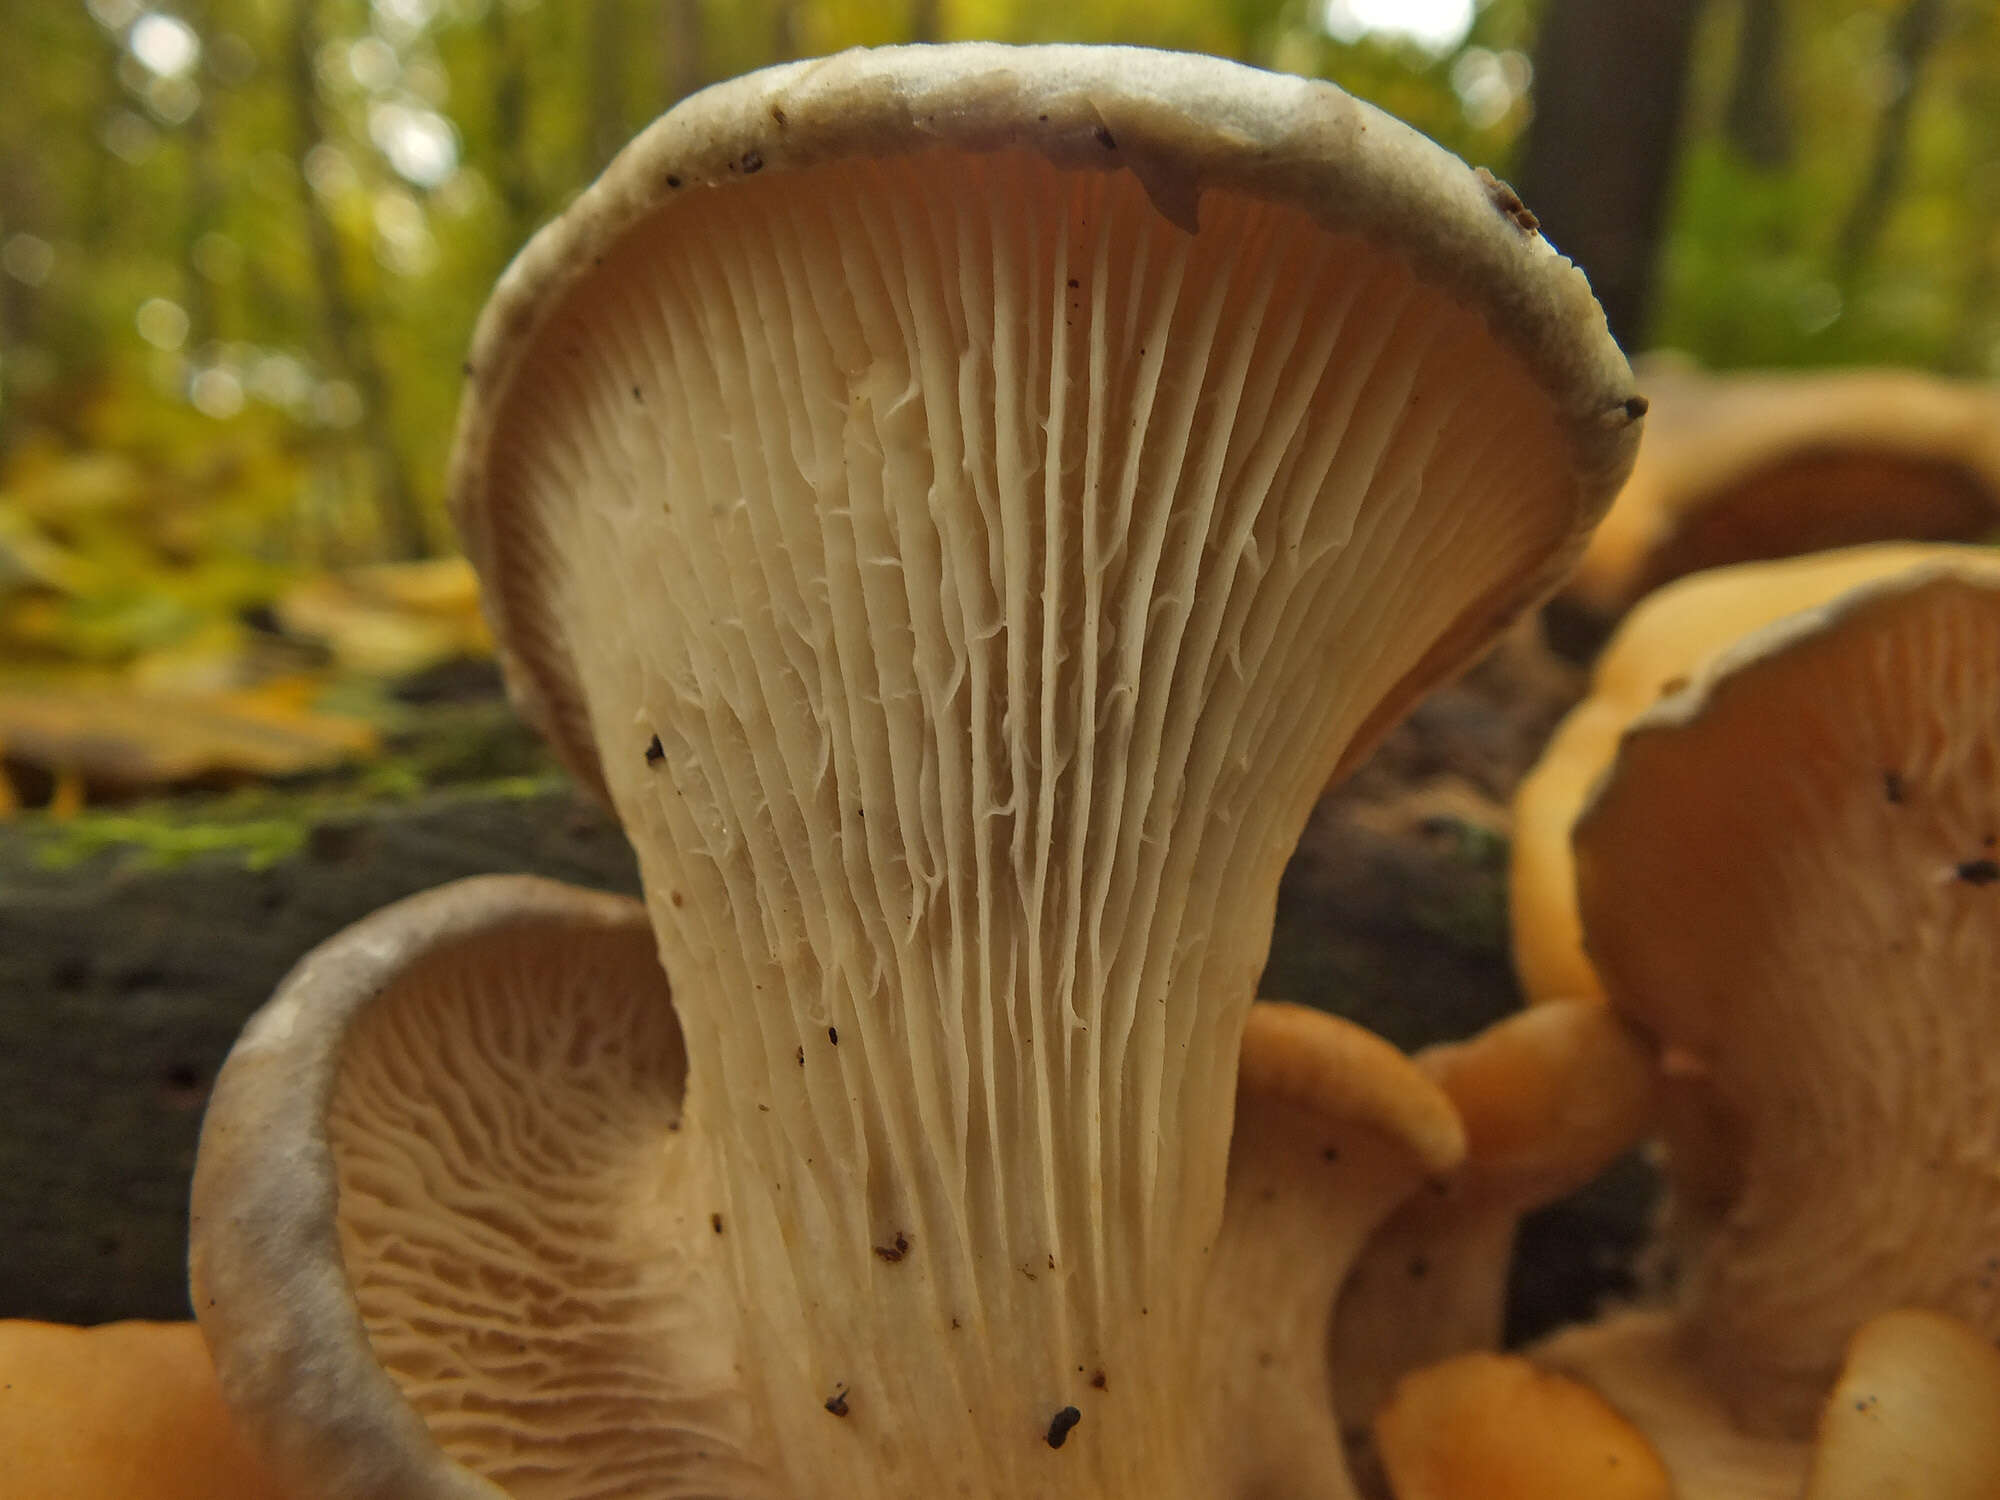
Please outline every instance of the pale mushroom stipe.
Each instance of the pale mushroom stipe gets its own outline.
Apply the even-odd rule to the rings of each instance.
[[[453,500],[517,701],[627,829],[672,997],[621,992],[586,1053],[651,1005],[674,1022],[687,1078],[653,1197],[623,1217],[552,1211],[549,1222],[607,1242],[532,1259],[544,1281],[479,1261],[554,1230],[473,1207],[461,1254],[416,1255],[424,1214],[347,1222],[350,1193],[323,1193],[251,1226],[240,1209],[264,1121],[224,1077],[198,1183],[197,1300],[229,1398],[308,1495],[1250,1496],[1259,1482],[1222,1359],[1257,1353],[1209,1331],[1242,1291],[1221,1283],[1231,1131],[1240,1043],[1270,939],[1278,876],[1315,797],[1434,683],[1555,586],[1631,462],[1644,406],[1581,275],[1544,242],[1502,186],[1333,87],[1201,57],[1119,49],[974,45],[861,52],[773,69],[695,95],[653,126],[509,269],[476,334],[453,474]],[[511,1387],[505,1333],[460,1365],[523,1399],[436,1394],[456,1305],[424,1273],[551,1300],[604,1336],[590,1379],[622,1373],[647,1410],[608,1429],[528,1398],[566,1380],[550,1349]],[[1348,1496],[1331,1405],[1283,1429],[1329,1458],[1299,1477],[1299,1496]],[[447,1057],[500,1045],[468,1021],[436,1031],[435,1086],[482,1109]],[[376,1268],[403,1268],[411,1338],[349,1276],[360,1243]],[[483,1170],[541,1182],[543,1152],[577,1149],[523,1128]],[[252,1028],[250,1051],[309,1024],[295,994]],[[407,1173],[375,1164],[373,1202],[416,1203]],[[305,1137],[377,1138],[299,1105]],[[312,1367],[321,1400],[295,1400],[270,1375]],[[315,1456],[368,1446],[335,1483]],[[374,1066],[325,1039],[358,1090]]]

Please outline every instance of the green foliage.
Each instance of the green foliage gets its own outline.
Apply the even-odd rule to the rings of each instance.
[[[1715,367],[1879,363],[1925,366],[1969,374],[2000,375],[2000,9],[1970,0],[1944,3],[1940,34],[1913,71],[1898,64],[1896,30],[1911,0],[1792,0],[1783,6],[1786,43],[1772,84],[1789,119],[1793,158],[1773,170],[1750,162],[1726,140],[1722,120],[1736,59],[1740,1],[1710,6],[1696,65],[1676,203],[1653,330],[1655,342],[1689,351]],[[1878,203],[1867,196],[1867,176],[1897,94],[1907,95],[1909,125],[1893,186]],[[1846,240],[1857,231],[1873,237],[1858,262],[1849,263]]]
[[[452,0],[0,0],[12,69],[0,99],[0,651],[11,664],[128,663],[152,653],[240,644],[241,620],[297,571],[451,546],[440,495],[469,327],[504,261],[634,132],[685,90],[776,58],[904,39],[921,24],[948,38],[1119,41],[1205,50],[1333,79],[1505,176],[1528,124],[1536,0],[1484,0],[1467,35],[1433,49],[1380,32],[1331,34],[1323,0]],[[1858,256],[1846,234],[1898,80],[1891,61],[1906,0],[1784,0],[1784,47],[1772,74],[1796,154],[1778,169],[1749,165],[1722,135],[1744,0],[1710,0],[1694,73],[1688,136],[1654,324],[1656,336],[1716,365],[1892,361],[1989,372],[2000,350],[2000,11],[1972,0],[1945,0],[1943,36],[1913,76],[1901,169]]]

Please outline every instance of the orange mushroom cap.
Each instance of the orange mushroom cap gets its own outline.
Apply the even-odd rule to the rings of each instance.
[[[194,1323],[123,1322],[84,1328],[25,1321],[0,1321],[0,1494],[12,1500],[283,1500],[286,1495],[231,1419],[199,1330]]]
[[[1396,1500],[1668,1500],[1674,1494],[1665,1467],[1645,1437],[1588,1386],[1515,1357],[1481,1352],[1460,1355],[1405,1376],[1375,1421],[1376,1452]]]

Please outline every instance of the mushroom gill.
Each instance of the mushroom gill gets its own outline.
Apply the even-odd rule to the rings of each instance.
[[[625,1495],[772,1494],[736,1360],[733,1321],[695,1156],[681,1131],[685,1053],[641,905],[524,876],[460,881],[393,905],[348,929],[306,957],[246,1030],[217,1081],[196,1166],[191,1266],[194,1297],[227,1398],[300,1495],[602,1500]]]
[[[1316,793],[1433,682],[1552,585],[1629,460],[1643,407],[1582,280],[1459,162],[1333,89],[1205,59],[1116,49],[960,47],[861,53],[778,69],[701,93],[654,126],[513,267],[481,322],[455,463],[454,497],[516,694],[574,768],[607,796],[634,844],[687,1052],[685,1182],[700,1184],[747,1399],[786,1494],[1214,1494],[1231,1460],[1203,1406],[1199,1348],[1223,1201],[1240,1037],[1270,936],[1278,875]]]

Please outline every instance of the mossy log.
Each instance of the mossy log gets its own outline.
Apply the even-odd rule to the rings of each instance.
[[[206,1089],[241,1026],[303,952],[345,925],[398,898],[468,874],[523,870],[605,889],[636,891],[636,867],[614,822],[559,779],[479,781],[388,801],[327,803],[316,791],[262,801],[253,817],[177,804],[151,829],[144,815],[69,827],[28,820],[0,828],[0,1314],[77,1322],[185,1316],[186,1193]],[[1322,800],[1284,882],[1264,994],[1336,1010],[1409,1047],[1470,1033],[1519,1004],[1506,954],[1504,797],[1574,688],[1569,679],[1504,652],[1459,685],[1433,697],[1348,786]],[[1513,1319],[1524,1330],[1580,1313],[1621,1280],[1649,1189],[1646,1176],[1628,1164],[1596,1191],[1529,1226]]]

